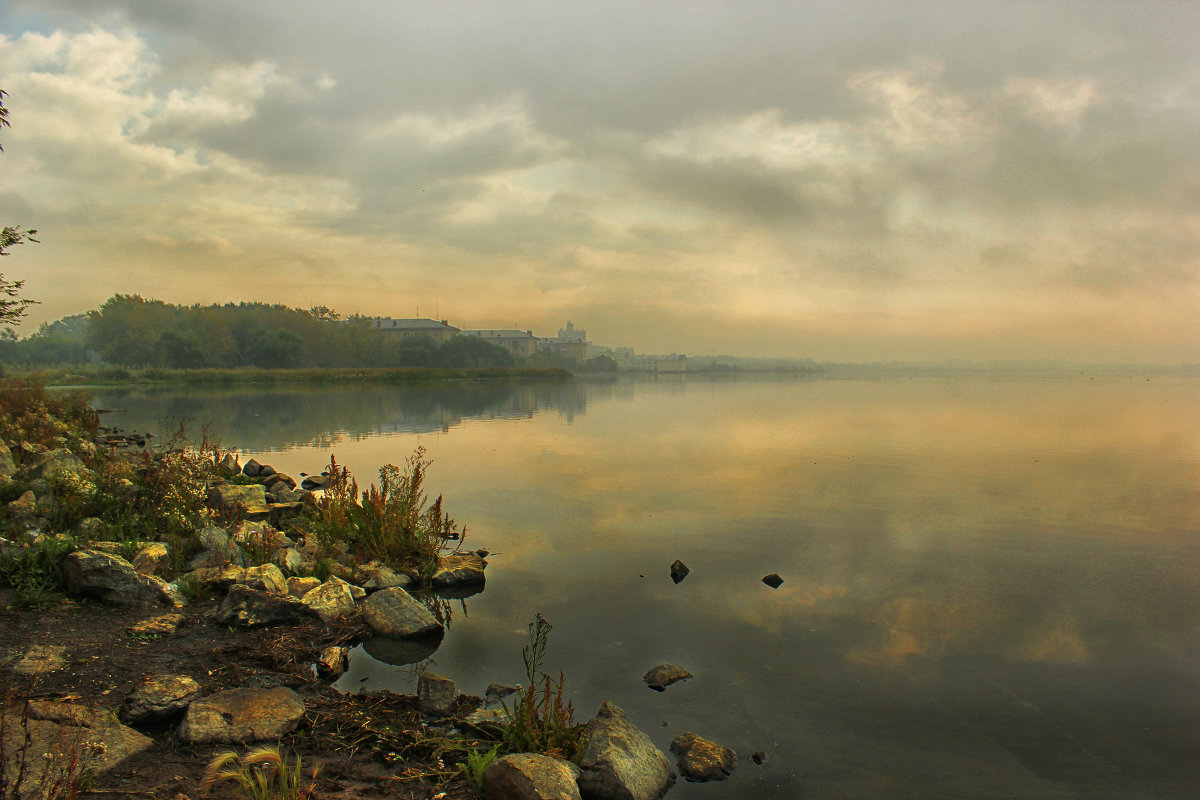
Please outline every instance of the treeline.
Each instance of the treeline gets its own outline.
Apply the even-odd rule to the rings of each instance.
[[[262,303],[179,306],[134,295],[115,295],[94,311],[45,324],[32,336],[19,340],[9,328],[0,337],[0,364],[23,367],[75,364],[105,364],[131,368],[191,369],[256,367],[265,369],[403,367],[477,368],[514,366],[515,358],[509,350],[475,337],[459,335],[439,345],[427,336],[396,337],[379,333],[366,317],[343,318],[324,306],[306,310]]]

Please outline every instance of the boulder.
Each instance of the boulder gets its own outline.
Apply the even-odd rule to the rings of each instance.
[[[295,489],[296,485],[295,479],[285,473],[275,472],[263,480],[264,486],[271,492],[276,491],[280,483],[285,484],[288,490]]]
[[[170,606],[183,606],[183,598],[160,578],[139,574],[128,561],[116,555],[93,549],[84,549],[68,554],[62,563],[68,590],[74,593],[96,597],[108,605],[130,606],[149,603]]]
[[[502,684],[493,683],[488,685],[485,691],[485,705],[493,705],[501,702],[504,698],[516,693],[517,691],[516,687]]]
[[[411,578],[406,575],[397,573],[385,564],[377,561],[371,561],[363,565],[359,566],[355,572],[354,581],[359,586],[365,589],[370,590],[393,588],[406,588],[411,582]]]
[[[176,581],[177,585],[183,579],[194,581],[197,585],[212,589],[226,590],[234,584],[241,583],[245,572],[245,568],[227,563],[219,566],[195,568]]]
[[[457,691],[454,683],[451,679],[424,671],[420,676],[418,684],[418,706],[421,713],[427,716],[438,717],[444,717],[453,715],[457,705]]]
[[[687,577],[691,570],[681,561],[677,559],[670,565],[670,576],[675,584],[679,583]]]
[[[293,547],[279,547],[272,553],[271,558],[272,562],[280,568],[283,572],[294,574],[299,573],[304,567],[306,562],[299,550]]]
[[[232,453],[226,453],[224,457],[217,463],[217,467],[224,473],[229,474],[237,474],[240,470],[240,466],[237,457]]]
[[[271,689],[241,688],[227,690],[193,701],[189,706],[178,732],[183,741],[195,743],[243,743],[266,740],[276,740],[295,729],[304,716],[305,708],[302,699],[291,689],[279,687]]]
[[[305,577],[294,576],[287,578],[288,594],[296,599],[300,599],[308,592],[321,585],[322,582],[317,578],[313,577]]]
[[[94,517],[87,517],[79,521],[75,527],[75,532],[79,541],[96,543],[96,540],[102,537],[108,526],[101,519]]]
[[[25,774],[21,787],[23,798],[66,795],[64,786],[45,785],[44,781],[53,782],[76,761],[76,769],[99,776],[128,759],[144,752],[153,745],[153,740],[91,708],[65,703],[38,702],[31,707],[24,725],[11,725],[0,731],[0,753],[14,754],[22,747],[35,756],[34,767]]]
[[[510,721],[508,713],[503,708],[480,708],[467,715],[464,719],[464,723],[477,729],[487,736],[499,739],[501,738]]]
[[[165,721],[183,713],[190,703],[200,696],[200,686],[195,680],[185,675],[166,674],[148,676],[133,690],[126,697],[120,711],[121,718],[127,723],[136,724]]]
[[[545,755],[529,753],[519,753],[502,757],[488,767],[483,774],[484,795],[487,800],[576,800],[581,797],[577,779],[580,769],[571,762]]]
[[[676,737],[670,744],[670,751],[679,758],[678,763],[681,773],[688,781],[701,782],[716,780],[723,780],[729,776],[736,766],[736,754],[733,750],[719,745],[690,732],[686,732]]]
[[[150,542],[143,544],[133,558],[131,564],[138,572],[148,575],[154,575],[168,570],[170,566],[170,551],[168,545],[162,542]]]
[[[254,478],[258,477],[261,466],[255,459],[250,458],[242,468],[242,473],[248,477]]]
[[[301,489],[308,491],[323,489],[327,486],[329,479],[327,474],[311,475],[304,477],[300,485]]]
[[[773,589],[777,589],[784,581],[777,573],[772,573],[762,578],[762,582]]]
[[[207,499],[209,507],[217,510],[228,511],[239,509],[244,519],[255,521],[268,519],[270,511],[267,504],[265,488],[261,484],[237,485],[230,483],[219,483],[209,487]]]
[[[275,503],[280,504],[301,503],[306,499],[312,495],[308,492],[291,489],[281,482],[274,485],[270,490],[268,494],[273,498]]]
[[[454,554],[440,558],[437,569],[432,577],[432,585],[442,587],[449,587],[481,584],[485,582],[484,570],[487,563],[484,559],[475,554]]]
[[[343,646],[331,646],[324,649],[320,655],[317,663],[324,673],[332,677],[337,677],[344,673],[348,666],[349,660],[349,649]]]
[[[583,796],[592,800],[657,800],[674,784],[676,776],[664,754],[656,748],[648,736],[625,719],[624,711],[609,701],[604,701],[595,719],[588,722],[588,741],[580,761],[581,773],[578,783]]]
[[[676,665],[668,664],[660,664],[648,670],[642,678],[650,688],[660,692],[664,691],[666,687],[678,681],[685,680],[695,676],[687,670]]]
[[[31,518],[36,516],[37,508],[37,499],[34,492],[30,490],[25,490],[17,499],[10,501],[7,505],[8,512],[14,518]]]
[[[241,627],[256,627],[277,624],[295,624],[317,616],[311,608],[300,601],[284,596],[250,588],[242,585],[233,585],[215,613],[215,618],[220,624]]]
[[[427,608],[401,588],[382,589],[370,595],[362,602],[361,609],[364,619],[375,632],[385,636],[403,638],[424,635],[444,629]]]
[[[285,503],[268,503],[266,517],[261,517],[270,521],[272,525],[279,526],[285,524],[286,520],[299,516],[303,512],[304,504],[301,502],[287,502]]]
[[[46,480],[56,477],[67,475],[85,475],[88,471],[83,461],[68,449],[64,448],[58,448],[47,453],[38,459],[34,472],[36,476]]]
[[[12,475],[16,472],[16,465],[11,452],[7,444],[2,440],[0,440],[0,479],[5,479]]]
[[[324,622],[329,622],[337,618],[354,612],[356,608],[355,601],[351,593],[349,584],[337,577],[331,577],[327,580],[300,597],[300,601],[311,608]]]
[[[241,578],[237,583],[256,589],[283,596],[288,595],[288,588],[286,579],[278,567],[273,564],[262,565],[245,569]]]

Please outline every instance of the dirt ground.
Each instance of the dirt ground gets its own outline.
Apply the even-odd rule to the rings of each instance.
[[[307,710],[303,724],[282,743],[304,759],[306,775],[313,764],[319,767],[312,796],[319,798],[387,797],[457,800],[478,797],[457,768],[468,744],[442,726],[423,725],[413,697],[388,693],[342,694],[312,675],[308,665],[326,645],[355,643],[368,633],[359,619],[332,626],[316,620],[302,626],[233,630],[217,624],[211,617],[212,605],[186,607],[176,633],[159,636],[130,634],[131,625],[164,612],[151,610],[114,608],[86,602],[66,601],[51,610],[36,612],[9,610],[7,593],[0,589],[0,685],[30,698],[74,702],[104,712],[117,710],[126,696],[148,675],[162,673],[187,674],[200,684],[203,695],[238,687],[290,687],[304,699]],[[137,729],[154,740],[152,748],[98,777],[83,796],[145,798],[199,797],[206,766],[216,753],[229,750],[243,753],[247,746],[195,745],[179,740],[174,722]],[[11,663],[35,645],[65,647],[68,666],[31,678],[12,671]],[[479,698],[462,697],[459,704],[459,716],[477,707]],[[212,797],[236,797],[228,784],[213,787]]]

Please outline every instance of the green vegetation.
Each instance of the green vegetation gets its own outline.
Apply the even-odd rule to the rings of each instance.
[[[75,548],[75,541],[68,537],[41,537],[35,544],[27,548],[0,550],[0,585],[7,585],[13,588],[12,606],[22,609],[41,610],[57,605],[64,597],[63,590],[65,579],[62,564],[64,557]]]
[[[13,334],[0,341],[0,362],[23,368],[66,364],[85,365],[96,363],[126,369],[197,370],[343,368],[413,367],[451,369],[501,368],[514,366],[514,356],[506,349],[476,337],[459,335],[439,345],[427,336],[400,337],[380,333],[368,317],[343,318],[325,307],[303,310],[278,304],[250,303],[180,306],[134,295],[117,294],[88,314],[69,317],[41,327],[37,333],[19,341]]]
[[[460,767],[465,775],[481,793],[483,789],[483,774],[486,769],[499,758],[500,744],[497,744],[487,751],[479,750],[470,750]]]
[[[443,498],[439,495],[431,505],[422,488],[425,473],[430,464],[423,447],[419,447],[406,461],[403,470],[391,464],[380,468],[380,484],[361,491],[347,470],[332,459],[328,469],[329,481],[322,496],[314,505],[314,510],[301,521],[304,531],[315,536],[327,552],[333,552],[342,543],[364,559],[415,566],[422,575],[430,576],[437,565],[439,555],[453,539],[461,542],[466,533],[443,510]]]
[[[565,678],[560,671],[557,683],[541,669],[552,625],[540,615],[536,613],[535,620],[528,625],[529,640],[522,651],[528,684],[518,690],[518,699],[511,711],[504,705],[510,720],[502,739],[507,752],[532,752],[556,756],[578,762],[586,742],[586,725],[574,723],[573,703],[564,701]]]
[[[120,367],[80,366],[40,370],[30,377],[46,384],[60,386],[140,383],[145,384],[170,384],[181,383],[210,386],[230,386],[242,384],[275,384],[302,383],[308,385],[331,385],[365,382],[405,384],[446,381],[557,378],[571,377],[567,369],[552,367],[490,367],[463,369],[421,367],[269,369],[253,367],[230,369],[127,369]]]
[[[207,794],[214,784],[224,782],[233,783],[240,796],[248,800],[302,800],[312,793],[317,773],[315,765],[306,786],[302,766],[302,758],[298,755],[292,757],[284,753],[279,745],[264,745],[249,751],[243,755],[228,750],[214,757],[208,766],[202,786],[202,793]]]

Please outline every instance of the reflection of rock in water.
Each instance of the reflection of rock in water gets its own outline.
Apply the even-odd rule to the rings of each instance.
[[[471,584],[462,586],[446,587],[412,593],[412,597],[424,605],[441,625],[446,629],[450,628],[456,612],[453,601],[457,600],[458,611],[465,618],[467,614],[467,606],[464,600],[481,592],[485,588],[484,584]]]
[[[444,634],[439,632],[421,637],[405,639],[377,636],[370,639],[363,643],[363,648],[367,653],[380,662],[397,666],[416,663],[424,660],[433,655],[441,644]]]

